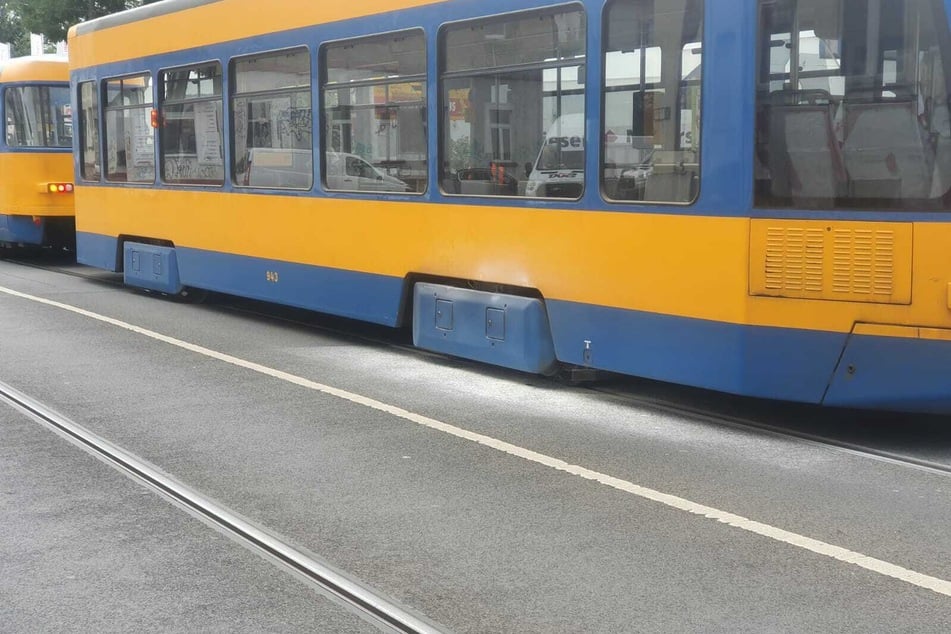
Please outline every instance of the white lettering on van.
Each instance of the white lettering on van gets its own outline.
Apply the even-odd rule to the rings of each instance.
[[[584,145],[584,139],[580,136],[563,136],[559,137],[549,137],[547,141],[548,144],[557,145],[563,148],[569,148],[581,149]]]

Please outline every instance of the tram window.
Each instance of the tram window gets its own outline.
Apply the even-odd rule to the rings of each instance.
[[[677,3],[656,3],[652,0],[616,0],[608,6],[605,20],[606,34],[604,57],[604,107],[600,182],[604,195],[610,200],[664,203],[692,203],[699,194],[703,1],[683,0]]]
[[[154,134],[151,125],[151,111],[153,106],[152,79],[149,74],[106,80],[105,125],[106,159],[106,179],[110,181],[149,183],[155,180]]]
[[[79,128],[80,173],[82,178],[89,181],[98,181],[101,177],[99,114],[99,99],[95,81],[87,81],[79,84],[79,97],[78,101],[80,113]]]
[[[233,183],[238,186],[307,190],[313,187],[313,157],[310,53],[305,49],[294,49],[245,57],[231,61],[234,92],[232,100]]]
[[[322,47],[323,143],[323,179],[328,190],[424,193],[427,182],[426,84],[426,40],[421,29],[329,44]]]
[[[187,184],[221,185],[224,181],[224,168],[222,122],[222,71],[220,63],[214,62],[193,67],[170,70],[161,73],[162,93],[160,139],[160,162],[163,180],[168,183]]]
[[[943,3],[938,0],[760,0],[756,111],[755,202],[759,207],[771,207],[935,210],[947,208],[948,193],[951,188],[951,132],[947,86],[949,41]]]
[[[455,24],[443,29],[440,42],[442,118],[440,140],[440,179],[443,192],[463,195],[580,198],[584,190],[585,124],[584,93],[586,42],[584,13],[580,8],[562,7]]]
[[[35,86],[12,86],[5,89],[4,104],[7,128],[6,141],[8,146],[18,147],[70,148],[72,144],[72,125],[69,100],[69,88],[65,86],[55,86],[37,85]]]

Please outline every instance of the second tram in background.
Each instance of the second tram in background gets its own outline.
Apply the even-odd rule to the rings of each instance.
[[[346,3],[276,0],[263,12],[259,0],[169,0],[78,25],[70,33],[70,58],[76,113],[81,116],[77,157],[77,257],[82,263],[123,272],[127,283],[173,294],[194,286],[391,325],[410,325],[420,347],[527,371],[548,372],[564,363],[752,396],[825,404],[951,413],[951,34],[943,0],[370,0]]]
[[[16,58],[0,63],[0,110],[6,131],[0,138],[0,255],[11,246],[50,246],[58,248],[72,248],[75,243],[72,152],[72,122],[68,63],[65,57],[51,55]]]

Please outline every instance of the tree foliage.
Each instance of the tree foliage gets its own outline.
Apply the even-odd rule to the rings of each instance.
[[[30,50],[30,43],[29,32],[23,26],[20,20],[11,7],[11,2],[8,0],[0,0],[0,42],[11,44],[11,52],[14,56],[28,54]]]
[[[29,53],[29,33],[43,34],[47,41],[54,42],[65,40],[69,27],[83,21],[117,12],[145,4],[149,4],[158,0],[0,0],[4,19],[0,21],[0,29],[6,26],[7,17],[13,23],[18,23],[22,32],[26,33],[27,52],[15,51],[19,54]],[[16,39],[6,36],[11,43]],[[0,35],[0,42],[5,39]]]

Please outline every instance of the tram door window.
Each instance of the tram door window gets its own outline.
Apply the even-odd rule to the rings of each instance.
[[[7,129],[6,140],[7,145],[13,147],[26,147],[67,148],[72,146],[72,126],[69,102],[69,89],[65,86],[10,86],[4,92],[4,105]]]
[[[324,185],[328,190],[424,193],[427,185],[426,76],[426,42],[423,30],[413,30],[325,45],[322,49],[321,88],[325,133],[322,138],[324,156],[323,171]]]
[[[151,124],[151,112],[153,105],[152,75],[143,74],[129,77],[106,80],[105,119],[106,165],[106,180],[122,182],[155,182],[154,136]]]
[[[568,6],[536,12],[512,14],[444,27],[440,39],[441,86],[440,181],[446,194],[580,198],[584,189],[585,124],[584,91],[586,40],[584,11]]]
[[[673,0],[659,4],[652,0],[616,0],[607,7],[604,61],[604,111],[602,137],[601,187],[605,196],[611,200],[671,203],[689,203],[695,200],[699,192],[703,1],[699,0]]]
[[[234,91],[232,98],[232,136],[233,140],[232,177],[235,185],[287,189],[310,189],[313,185],[313,155],[310,53],[305,49],[295,49],[242,57],[231,62]]]
[[[222,128],[222,71],[220,63],[215,62],[198,66],[165,71],[160,74],[162,90],[160,138],[160,162],[163,180],[168,183],[187,184],[221,185],[224,181],[223,137]]]
[[[951,184],[951,124],[949,120],[947,57],[951,49],[947,20],[941,0],[760,0],[756,114],[755,179],[756,205],[773,207],[935,210],[944,209]]]
[[[80,175],[86,181],[98,181],[101,177],[99,114],[99,95],[94,81],[87,81],[79,84],[78,102],[80,111],[79,130]]]

